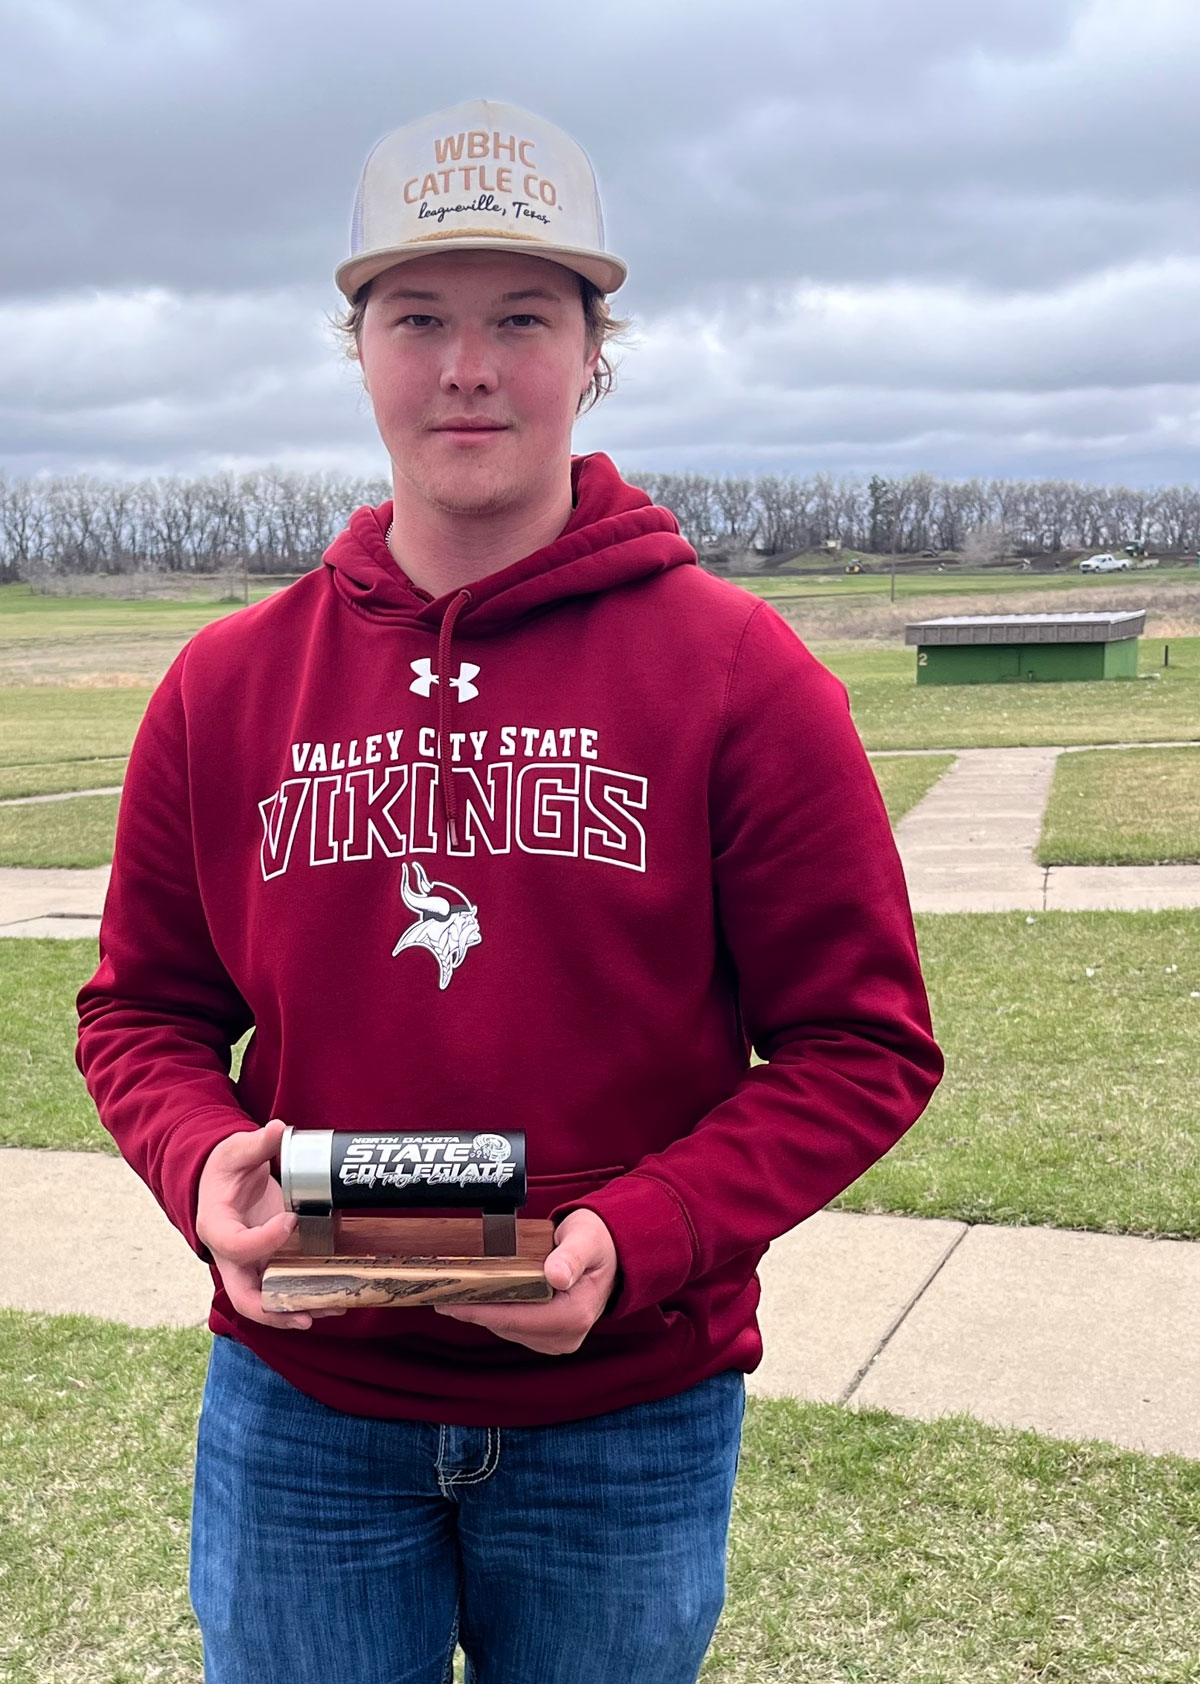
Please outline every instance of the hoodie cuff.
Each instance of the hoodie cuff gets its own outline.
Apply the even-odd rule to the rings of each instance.
[[[238,1109],[223,1106],[192,1113],[176,1124],[164,1143],[156,1168],[156,1190],[163,1209],[174,1226],[182,1233],[192,1250],[206,1263],[212,1264],[211,1254],[198,1236],[196,1226],[199,1180],[209,1155],[218,1143],[238,1132],[256,1132],[259,1126]]]
[[[663,1181],[632,1171],[617,1177],[593,1194],[575,1199],[551,1212],[555,1224],[572,1210],[584,1208],[599,1216],[609,1230],[617,1251],[619,1291],[604,1312],[616,1318],[658,1304],[678,1292],[692,1275],[696,1256],[691,1223],[680,1201]]]

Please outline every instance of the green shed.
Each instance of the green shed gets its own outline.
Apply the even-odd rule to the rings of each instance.
[[[904,641],[917,647],[917,684],[1044,682],[1137,677],[1138,640],[1145,627],[1145,611],[984,616],[950,616],[907,625]]]

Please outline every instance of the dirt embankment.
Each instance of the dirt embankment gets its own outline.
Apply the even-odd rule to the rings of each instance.
[[[1200,582],[1150,585],[1141,590],[1126,585],[1107,590],[1102,587],[1056,590],[1007,591],[996,595],[944,593],[905,597],[892,604],[886,597],[807,597],[791,602],[776,598],[772,606],[807,639],[902,639],[906,625],[919,620],[950,615],[985,615],[1147,610],[1147,636],[1164,637],[1200,636]]]

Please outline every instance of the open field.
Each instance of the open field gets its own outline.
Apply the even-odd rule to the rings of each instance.
[[[0,801],[0,866],[29,867],[89,867],[111,861],[119,800],[114,794],[77,797],[68,802],[49,802],[26,806],[9,806]],[[952,762],[953,756],[924,756],[908,758],[886,758],[872,762],[893,824],[916,804]],[[7,794],[5,775],[17,785],[12,794],[42,793],[47,784],[54,790],[85,788],[122,780],[125,760],[94,761],[16,768],[0,768],[0,797]],[[41,781],[43,790],[33,791],[26,786]]]
[[[3,794],[13,796],[45,792],[39,782],[55,774],[88,779],[72,787],[94,787],[119,780],[112,777],[112,760],[124,761],[151,694],[147,688],[80,689],[44,686],[21,688],[0,686],[0,776],[4,781]]]
[[[956,1218],[974,1223],[1025,1224],[1200,1239],[1200,1117],[1195,1104],[1196,1047],[1200,1044],[1200,911],[920,915],[916,922],[935,1028],[947,1057],[947,1073],[927,1112],[905,1138],[836,1201],[842,1209]]]
[[[895,604],[889,601],[889,581],[878,576],[827,575],[801,578],[754,576],[733,581],[773,602],[806,641],[867,638],[900,640],[909,621],[951,613],[1002,613],[1147,608],[1148,637],[1200,636],[1200,570],[1169,570],[1106,576],[999,574],[989,571],[975,574],[897,574]],[[33,596],[25,585],[0,585],[0,684],[154,684],[185,641],[210,620],[237,611],[236,603]],[[258,600],[280,587],[255,585],[251,600]]]
[[[88,795],[61,802],[39,803],[35,805],[0,805],[0,866],[21,867],[89,867],[108,863],[112,858],[119,797],[115,795]]]
[[[914,621],[954,614],[980,615],[1146,609],[1148,638],[1200,635],[1200,573],[1174,582],[1146,574],[1134,575],[1134,583],[1113,583],[1114,576],[1041,582],[1026,575],[1017,576],[1006,589],[996,589],[990,579],[979,591],[944,589],[942,580],[925,577],[905,581],[914,588],[902,594],[898,578],[896,603],[878,590],[844,591],[845,581],[834,581],[813,592],[776,593],[760,580],[755,588],[791,623],[806,642],[845,638],[902,639],[905,626]]]
[[[953,763],[954,756],[922,755],[924,756],[875,758],[871,763],[893,826],[925,796],[937,781]]]
[[[69,684],[148,686],[157,683],[186,640],[211,621],[237,611],[241,602],[215,602],[209,591],[196,600],[123,599],[106,597],[60,597],[33,595],[26,585],[0,585],[0,685]],[[255,586],[251,593],[252,602],[272,593],[276,587]]]
[[[900,563],[895,574],[895,592],[897,599],[927,594],[970,595],[1024,592],[1036,594],[1066,590],[1139,589],[1200,584],[1200,570],[1195,565],[1131,570],[1125,573],[1080,574],[1077,568],[1042,574],[1014,567],[973,569],[949,563],[940,573],[936,562],[926,561],[918,568]],[[892,586],[886,562],[873,563],[876,571],[854,575],[835,570],[822,571],[808,558],[813,571],[730,575],[732,583],[770,598],[814,595],[841,594],[868,597],[881,594],[890,597]]]
[[[914,748],[1200,739],[1200,581],[1158,587],[1174,605],[1164,617],[1178,629],[1141,640],[1141,680],[1049,685],[915,686],[915,653],[897,641],[907,620],[962,608],[953,596],[915,597],[894,607],[834,594],[807,600],[787,613],[816,654],[848,682],[856,721],[868,748]],[[173,603],[34,598],[21,586],[0,587],[0,794],[39,793],[42,767],[126,753],[149,692],[187,638],[209,620],[236,608]],[[1055,607],[1128,605],[1124,584],[1109,587],[1087,584],[1078,605],[1068,592]],[[1020,611],[1028,605],[1017,591],[1004,599],[972,601],[971,610]],[[1163,641],[1170,641],[1170,665],[1163,668]],[[877,618],[854,629],[861,613]],[[1183,636],[1183,626],[1192,625],[1197,636]],[[56,788],[70,787],[59,772]],[[1035,592],[1032,607],[1046,607]],[[25,780],[15,769],[31,768]]]
[[[916,686],[914,650],[893,646],[876,646],[861,641],[812,644],[813,652],[846,682],[855,721],[868,749],[1011,746],[1200,740],[1200,638],[1170,639],[1170,666],[1162,668],[1163,643],[1142,639],[1139,679],[1057,683]]]
[[[969,568],[963,562],[899,556],[895,562],[895,594],[911,596],[932,589],[968,594],[978,591],[1061,591],[1107,584],[1121,589],[1138,584],[1188,584],[1200,580],[1200,570],[1193,560],[1159,568],[1132,568],[1126,573],[1080,573],[1078,564],[1050,573],[1038,573],[1007,560],[1000,568]],[[819,556],[799,556],[777,573],[731,573],[728,577],[748,590],[809,591],[814,588],[869,594],[879,590],[890,595],[890,556],[864,556],[869,573],[846,573],[847,561],[834,566]]]
[[[0,765],[0,800],[87,789],[102,789],[120,785],[124,779],[127,755],[73,761],[37,762],[14,766]]]
[[[923,915],[916,922],[936,1030],[947,1055],[947,1076],[925,1115],[895,1148],[837,1201],[840,1208],[954,1218],[970,1222],[1024,1224],[1200,1238],[1200,1116],[1195,1105],[1195,1049],[1200,1040],[1200,912]],[[112,1151],[73,1064],[76,991],[96,967],[95,946],[91,941],[0,940],[0,995],[9,1003],[0,1034],[0,1144]]]
[[[1036,859],[1043,865],[1071,864],[1104,865],[1180,863],[1200,861],[1200,750],[1168,749],[1096,750],[1059,757]]]
[[[1162,668],[1162,644],[1143,639],[1139,680],[1023,685],[916,686],[914,650],[860,641],[837,641],[812,645],[814,653],[846,682],[856,723],[868,749],[931,748],[1200,740],[1200,638],[1171,639],[1169,667]],[[0,687],[0,795],[41,794],[50,779],[55,788],[86,788],[114,782],[112,765],[87,767],[86,760],[126,756],[150,693],[148,689],[37,685]]]
[[[1141,1456],[1098,1443],[1068,1444],[953,1418],[930,1425],[871,1411],[750,1399],[731,1532],[728,1602],[704,1676],[705,1684],[960,1684],[1009,1684],[1018,1677],[1070,1684],[1170,1684],[1194,1677],[1194,1612],[1200,1588],[1200,1466],[1179,1458]],[[139,1331],[82,1317],[57,1318],[0,1311],[0,1579],[7,1616],[0,1642],[0,1672],[13,1684],[201,1684],[199,1644],[186,1593],[191,1462],[209,1335],[201,1329]]]

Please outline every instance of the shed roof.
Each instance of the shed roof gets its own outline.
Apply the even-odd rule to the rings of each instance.
[[[948,616],[908,624],[905,634],[906,644],[931,645],[955,645],[1108,642],[1140,636],[1145,630],[1146,611],[1141,610],[978,616]]]

